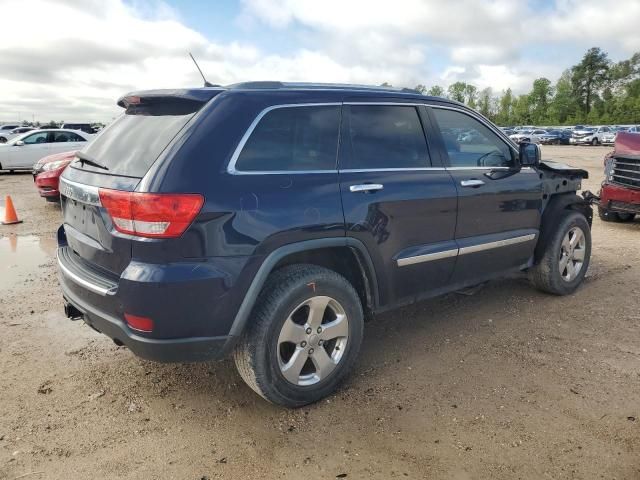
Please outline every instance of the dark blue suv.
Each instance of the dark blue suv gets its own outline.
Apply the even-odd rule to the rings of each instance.
[[[535,285],[554,294],[570,294],[581,282],[589,265],[591,210],[589,203],[575,194],[587,172],[551,162],[541,162],[537,145],[516,145],[484,117],[458,103],[405,90],[354,86],[253,82],[224,87],[135,92],[118,100],[125,112],[91,142],[66,169],[60,181],[63,223],[58,232],[58,263],[67,316],[83,321],[145,359],[172,362],[210,360],[233,354],[241,377],[266,400],[289,406],[301,406],[331,393],[354,365],[362,339],[364,320],[382,311],[483,282],[509,272],[526,270]]]

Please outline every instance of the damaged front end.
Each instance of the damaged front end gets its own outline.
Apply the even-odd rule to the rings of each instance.
[[[598,201],[601,215],[605,220],[609,218],[616,219],[625,219],[632,220],[634,215],[640,214],[640,134],[620,132],[616,137],[614,151],[605,157],[605,178],[602,184]]]

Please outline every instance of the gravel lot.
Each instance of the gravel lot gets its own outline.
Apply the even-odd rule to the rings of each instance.
[[[310,407],[292,411],[268,405],[243,384],[231,362],[167,366],[140,360],[81,323],[65,320],[54,264],[55,236],[60,208],[39,198],[28,174],[0,174],[0,195],[11,194],[23,224],[0,229],[0,479],[96,479],[331,478],[544,479],[640,479],[640,219],[631,224],[606,224],[594,218],[592,264],[585,285],[573,296],[561,298],[538,293],[519,277],[489,283],[471,295],[453,294],[386,314],[367,325],[361,358],[354,374],[337,395]],[[543,156],[589,169],[591,177],[583,186],[596,192],[602,176],[602,159],[609,147],[545,147]]]

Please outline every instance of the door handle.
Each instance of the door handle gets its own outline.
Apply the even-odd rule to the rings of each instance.
[[[460,183],[462,187],[469,187],[476,188],[481,186],[485,184],[484,181],[476,179],[471,179],[467,180],[462,180]]]
[[[368,192],[381,190],[385,187],[381,184],[375,184],[371,183],[373,184],[367,184],[351,185],[349,188],[350,192]]]

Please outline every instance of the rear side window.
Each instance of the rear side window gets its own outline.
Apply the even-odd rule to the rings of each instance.
[[[53,132],[53,142],[82,142],[86,140],[84,138],[72,132]]]
[[[74,168],[80,168],[97,172],[136,177],[143,177],[162,152],[192,117],[201,105],[194,102],[176,102],[156,104],[129,106],[125,112],[101,132],[84,150],[87,155],[108,168],[108,171],[85,164],[81,166],[77,163],[72,164]]]
[[[237,171],[312,171],[336,169],[336,158],[340,117],[340,106],[305,106],[303,107],[284,107],[271,110],[262,117],[242,148],[235,165]]]
[[[352,169],[411,168],[422,168],[430,166],[429,156],[425,137],[418,113],[414,106],[405,106],[352,105],[350,109],[348,132],[348,138],[351,148],[351,153],[347,168]]]

